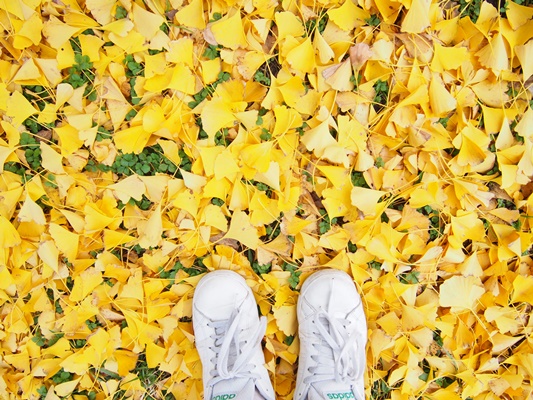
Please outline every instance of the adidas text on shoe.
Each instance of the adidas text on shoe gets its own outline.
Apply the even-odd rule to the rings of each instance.
[[[299,327],[300,349],[298,372],[294,400],[351,399],[364,400],[364,374],[366,359],[367,325],[361,300],[351,276],[341,271],[330,269],[319,271],[310,276],[303,284],[298,302],[297,312]]]
[[[265,363],[261,342],[266,329],[266,318],[258,315],[257,306],[251,290],[241,276],[230,270],[219,270],[205,275],[198,284],[193,297],[193,323],[196,345],[202,365],[203,371],[204,400],[274,400],[274,393]]]

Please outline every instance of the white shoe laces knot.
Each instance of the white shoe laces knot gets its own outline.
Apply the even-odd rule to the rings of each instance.
[[[215,359],[212,360],[216,367],[211,373],[212,377],[207,385],[213,386],[223,380],[237,378],[259,378],[258,374],[252,372],[254,367],[250,362],[254,354],[255,347],[260,343],[266,330],[266,318],[261,316],[259,325],[255,331],[251,333],[247,339],[243,338],[242,330],[238,331],[241,315],[236,309],[228,320],[208,322],[208,326],[214,328],[214,346],[212,349],[215,353]]]
[[[350,314],[343,318],[336,318],[323,310],[319,308],[312,317],[318,332],[316,332],[319,336],[317,341],[312,344],[313,348],[316,349],[316,354],[310,356],[315,361],[320,360],[320,363],[314,367],[310,367],[309,370],[313,375],[307,377],[304,382],[309,384],[322,381],[333,380],[337,382],[350,383],[355,379],[361,369],[356,355],[357,351],[357,333],[354,324],[350,322]]]

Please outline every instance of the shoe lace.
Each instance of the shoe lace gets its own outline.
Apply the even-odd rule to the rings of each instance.
[[[213,386],[223,380],[237,378],[259,378],[258,374],[253,372],[254,366],[250,361],[254,354],[255,347],[260,343],[266,330],[266,317],[261,317],[260,322],[255,331],[243,339],[242,330],[238,331],[240,320],[242,314],[235,310],[228,320],[208,322],[208,326],[214,328],[214,333],[211,337],[215,340],[212,349],[215,354],[211,361],[217,366],[211,372],[212,377],[207,385]]]
[[[356,311],[353,311],[344,318],[336,318],[320,308],[315,313],[313,317],[314,323],[317,329],[319,337],[312,345],[316,353],[311,355],[311,359],[315,361],[317,365],[308,369],[311,375],[305,378],[304,383],[309,384],[324,381],[336,380],[336,382],[351,383],[358,375],[361,369],[357,356],[357,334],[354,324],[350,322],[350,315]]]

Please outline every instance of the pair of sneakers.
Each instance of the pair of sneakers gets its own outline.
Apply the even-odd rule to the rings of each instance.
[[[322,270],[310,276],[302,286],[297,306],[300,346],[299,365],[294,400],[345,399],[364,400],[365,349],[367,338],[367,325],[360,297],[351,278],[346,273],[336,270]],[[266,368],[261,342],[266,330],[266,318],[258,316],[258,309],[251,290],[242,277],[233,271],[220,270],[206,274],[200,281],[193,296],[193,324],[197,347],[203,368],[204,400],[275,400],[275,394]]]

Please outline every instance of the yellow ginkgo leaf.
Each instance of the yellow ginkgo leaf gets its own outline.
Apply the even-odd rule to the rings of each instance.
[[[527,276],[517,275],[513,282],[513,293],[511,301],[512,303],[525,302],[531,302],[531,295],[533,288],[533,277]]]
[[[147,344],[146,351],[146,360],[148,368],[156,368],[161,362],[165,357],[166,352],[167,354],[167,349],[150,342]]]
[[[10,147],[4,146],[0,146],[0,172],[1,174],[4,170],[4,166],[7,161],[11,158],[13,157],[13,153],[15,149]]]
[[[104,243],[106,250],[111,250],[119,246],[136,240],[135,236],[128,235],[128,233],[123,231],[117,231],[106,229],[104,229]]]
[[[501,128],[495,143],[496,148],[499,150],[505,149],[511,147],[514,143],[514,138],[507,120],[504,120],[504,121]]]
[[[21,243],[21,239],[19,234],[10,221],[0,214],[0,247],[4,249],[7,248],[19,245]]]
[[[165,55],[165,59],[170,62],[179,63],[183,63],[190,67],[194,67],[193,59],[194,43],[192,39],[187,37],[183,37],[169,43],[169,51]]]
[[[483,132],[476,128],[470,125],[462,129],[461,135],[458,135],[454,140],[454,145],[460,149],[457,159],[458,164],[462,166],[471,165],[475,166],[482,163],[486,158],[486,151],[483,150],[481,146],[487,145],[488,138],[485,136]]]
[[[70,294],[69,299],[74,302],[78,302],[84,299],[99,285],[103,282],[102,273],[95,268],[92,267],[80,273],[81,274],[74,279],[74,285]]]
[[[157,130],[161,128],[162,125],[165,120],[165,116],[163,110],[157,105],[156,105],[146,111],[143,116],[143,128],[148,132],[153,133]]]
[[[228,223],[225,216],[220,207],[211,204],[207,206],[204,210],[203,217],[205,224],[216,228],[223,232],[227,231],[228,227]]]
[[[0,110],[6,111],[7,110],[7,106],[10,95],[10,91],[7,90],[7,85],[4,83],[0,83]]]
[[[73,88],[70,84],[66,83],[62,83],[56,86],[56,100],[55,107],[58,108],[64,105],[72,96],[74,92]]]
[[[201,113],[202,123],[205,131],[210,137],[214,137],[217,131],[226,127],[231,127],[236,119],[229,104],[220,98],[214,98],[204,106]]]
[[[63,79],[61,72],[59,68],[58,59],[59,61],[59,55],[57,59],[47,59],[35,58],[36,63],[48,81],[50,86],[54,87],[58,85]],[[70,62],[69,65],[73,65]]]
[[[31,46],[32,45],[38,45],[41,39],[41,35],[43,26],[43,21],[37,13],[33,13],[29,18],[25,19],[23,25],[17,32],[14,38],[13,42],[13,46],[17,49],[23,49]]]
[[[44,264],[51,268],[55,273],[59,272],[59,261],[58,263],[59,255],[59,251],[52,240],[48,240],[40,243],[38,249],[37,253]]]
[[[472,276],[465,277],[461,276],[453,276],[440,285],[439,298],[439,304],[443,307],[451,307],[453,312],[458,312],[466,310],[475,310],[478,301],[485,291],[481,283],[480,279]]]
[[[232,180],[234,180],[236,176],[240,171],[240,169],[232,153],[228,150],[224,150],[216,157],[214,165],[214,170],[215,178],[218,180],[225,178]]]
[[[40,225],[46,224],[46,218],[42,209],[38,204],[33,201],[29,195],[26,195],[26,197],[18,215],[18,220],[22,222],[34,222]]]
[[[395,263],[399,262],[400,254],[391,239],[382,234],[371,237],[365,249],[371,254],[382,259],[390,265],[394,265]],[[381,266],[381,268],[386,270],[391,268],[384,266],[388,264],[386,264]]]
[[[349,239],[350,241],[350,236],[347,231],[343,229],[336,230],[338,231],[331,230],[325,234],[320,237],[318,244],[323,247],[337,251],[339,251],[347,246]]]
[[[375,2],[377,7],[383,17],[385,22],[389,23],[393,23],[396,19],[398,15],[402,8],[402,4],[397,2],[393,0],[383,0]],[[370,16],[367,16],[362,19],[366,19]]]
[[[78,252],[79,236],[78,234],[71,232],[60,225],[52,223],[49,226],[50,234],[54,240],[57,248],[70,260],[76,260]]]
[[[500,333],[506,333],[517,334],[519,327],[519,323],[515,320],[516,316],[512,309],[502,307],[494,306],[492,307],[488,307],[485,312],[485,317],[489,323],[490,322],[495,323],[498,328]]]
[[[138,175],[132,175],[112,185],[109,185],[108,188],[113,190],[116,197],[120,200],[125,204],[132,198],[138,201],[141,200],[143,195],[146,194],[146,188],[143,182]]]
[[[276,121],[273,132],[272,131],[273,136],[279,136],[284,134],[290,129],[297,128],[301,126],[303,122],[301,117],[299,113],[295,110],[291,108],[287,108],[286,106],[277,106],[274,108],[274,112],[276,119]],[[283,94],[284,87],[279,89]]]
[[[336,55],[330,46],[325,40],[319,31],[315,31],[315,35],[313,41],[313,46],[315,47],[321,64],[325,64],[329,61]]]
[[[92,232],[99,231],[103,229],[114,222],[115,219],[103,213],[97,205],[93,203],[90,203],[84,206],[85,220],[85,228],[88,232]]]
[[[333,218],[347,215],[353,208],[351,201],[351,185],[345,184],[338,188],[334,187],[326,189],[322,192],[325,198],[323,201],[324,206],[326,209],[330,218]],[[335,168],[341,168],[340,166]]]
[[[301,97],[306,93],[306,89],[301,80],[297,77],[292,77],[283,84],[278,87],[278,91],[279,90],[286,104],[290,107],[295,107]],[[274,112],[275,111],[279,106],[274,108]]]
[[[85,28],[75,27],[77,26],[71,26],[59,20],[56,16],[52,15],[48,21],[44,25],[42,33],[52,48],[58,49],[72,37],[77,32],[85,30]]]
[[[303,23],[295,14],[289,11],[284,11],[280,12],[276,12],[274,17],[279,30],[278,31],[278,41],[284,40],[287,36],[298,37],[303,36],[305,32]]]
[[[429,98],[430,104],[435,116],[441,117],[448,113],[456,108],[457,102],[456,100],[445,87],[440,78],[434,76],[430,83],[429,88]]]
[[[493,70],[493,71],[497,76],[504,70],[508,69],[509,63],[509,59],[502,34],[501,33],[497,33],[488,44],[474,54],[478,57],[480,63],[484,66]]]
[[[203,0],[192,0],[189,4],[182,8],[176,13],[175,18],[180,24],[190,27],[200,29],[204,29],[206,26],[203,3]]]
[[[335,146],[337,143],[329,133],[329,125],[327,120],[326,120],[315,127],[305,132],[305,133],[301,140],[309,151],[313,151],[317,157],[321,157],[328,146]]]
[[[369,189],[361,187],[353,187],[351,193],[351,199],[352,205],[356,206],[360,210],[366,215],[375,215],[380,212],[380,209],[383,209],[386,204],[385,202],[381,203],[384,206],[378,206],[378,202],[387,192],[377,190]]]
[[[26,60],[18,70],[14,77],[13,76],[13,81],[20,84],[24,84],[25,81],[37,80],[41,77],[41,73],[37,67],[34,61],[30,58],[31,59]]]
[[[510,25],[512,29],[516,30],[527,22],[533,18],[533,8],[513,2],[508,4],[506,8],[506,15]]]
[[[296,317],[296,305],[285,305],[278,308],[274,308],[273,311],[274,316],[277,325],[284,334],[288,336],[291,336],[295,334],[297,330]]]
[[[129,327],[126,329],[131,337],[135,338],[135,342],[139,343],[143,347],[149,343],[152,343],[160,337],[162,332],[162,329],[154,323],[147,323],[142,320],[132,311],[128,310],[124,310],[124,314]],[[144,390],[139,381],[139,389]],[[134,363],[132,369],[136,366]]]
[[[212,83],[218,79],[219,74],[221,71],[221,65],[219,59],[215,59],[213,60],[209,60],[201,61],[202,70],[202,78],[205,85]],[[255,68],[254,71],[255,72],[257,68]]]
[[[129,128],[119,131],[114,134],[114,142],[117,148],[125,153],[135,153],[137,154],[141,152],[147,143],[152,133],[146,131],[143,126],[134,126]]]
[[[122,36],[113,32],[109,33],[109,39],[116,45],[122,49],[129,54],[146,50],[145,37],[138,32],[134,30],[130,30],[126,35]],[[129,30],[130,25],[125,23],[116,26],[114,22],[106,26],[115,29],[124,28]],[[126,21],[133,25],[131,21],[123,19],[115,22]]]
[[[340,28],[345,31],[351,31],[357,26],[361,24],[361,22],[370,17],[367,11],[362,8],[356,6],[356,4],[352,1],[345,1],[339,8],[328,10],[328,15],[331,20]]]
[[[494,81],[484,80],[472,86],[472,89],[477,96],[487,105],[493,107],[502,107],[505,103],[509,101],[509,96],[506,92],[508,91],[508,86],[501,81]]]
[[[131,351],[118,349],[113,352],[113,359],[116,363],[117,367],[117,371],[120,375],[125,376],[129,373],[128,372],[134,369],[136,365],[137,361],[137,355]],[[118,389],[118,381],[115,385],[115,390]],[[132,320],[131,326],[136,326]],[[130,327],[130,321],[127,321]]]
[[[152,212],[151,216],[148,220],[139,222],[138,229],[139,245],[144,248],[154,247],[158,246],[161,241],[161,236],[163,233],[163,226],[161,212],[161,205],[159,204]]]
[[[484,236],[484,229],[482,221],[477,216],[474,212],[459,211],[457,217],[452,217],[451,226],[454,235],[449,237],[450,243],[455,247],[460,248],[465,240],[481,241]]]
[[[187,172],[188,171],[181,170],[181,173],[186,187],[190,189],[194,192],[199,192],[202,187],[206,185],[207,181],[207,179],[203,176],[198,175]]]
[[[42,154],[42,166],[46,169],[55,174],[64,174],[65,172],[62,161],[63,157],[59,154],[50,146],[44,142],[40,142],[40,147]]]
[[[21,125],[27,118],[37,113],[38,112],[24,96],[20,92],[16,91],[11,94],[9,101],[7,103],[7,108],[6,115],[12,118],[12,124],[17,127]]]
[[[522,67],[523,73],[523,78],[526,82],[533,74],[533,41],[529,40],[526,44],[518,46],[514,49]]]
[[[105,25],[111,22],[112,18],[112,10],[116,3],[116,0],[86,0],[86,6],[90,11],[92,15],[101,25]]]
[[[278,162],[271,161],[269,164],[269,168],[264,172],[257,172],[254,178],[256,181],[264,183],[271,187],[275,190],[280,190],[280,166]]]
[[[66,156],[66,157],[71,155],[82,147],[84,143],[80,138],[78,134],[78,130],[69,124],[62,125],[64,126],[55,128],[55,133],[59,136],[62,155]]]
[[[402,32],[413,33],[422,33],[430,24],[430,9],[431,1],[427,0],[413,0],[409,9],[403,20],[401,27]]]
[[[485,37],[488,37],[489,33],[493,28],[499,16],[498,15],[499,13],[495,5],[489,2],[482,2],[479,11],[479,16],[476,21],[475,28],[481,32]]]
[[[125,37],[132,30],[134,26],[133,22],[130,19],[124,18],[109,23],[101,27],[102,30],[107,31],[116,35],[120,37]]]
[[[55,392],[58,396],[62,397],[66,397],[68,396],[74,391],[81,379],[82,378],[78,378],[70,381],[64,382],[59,384],[55,386]]]
[[[165,19],[160,15],[155,14],[146,10],[135,3],[133,3],[132,9],[132,13],[134,25],[136,30],[144,36],[146,40],[151,40],[159,30],[160,26],[165,23]]]
[[[240,47],[245,47],[247,43],[243,25],[240,13],[240,11],[237,11],[227,18],[223,18],[211,24],[210,29],[218,44],[219,44],[232,49],[236,49]]]
[[[352,68],[350,60],[346,58],[346,60],[339,64],[333,65],[327,68],[322,71],[322,75],[326,83],[334,89],[340,91],[349,91],[353,90],[354,86],[350,79],[352,75]]]
[[[331,182],[337,188],[339,188],[348,182],[349,172],[344,167],[324,165],[322,166],[318,166],[318,168]]]
[[[259,242],[259,238],[257,230],[253,225],[252,227],[250,220],[250,216],[244,212],[239,210],[234,212],[230,223],[230,227],[224,238],[233,239],[237,240],[246,246],[254,250],[257,248]]]
[[[434,56],[431,63],[431,69],[435,72],[440,72],[447,71],[456,69],[460,67],[463,63],[469,59],[469,53],[467,47],[451,47],[443,46],[439,43],[435,43],[434,52],[435,50]]]
[[[315,58],[315,53],[311,41],[308,36],[305,40],[295,47],[286,55],[286,59],[290,67],[298,71],[306,73],[310,73],[314,71],[316,65]]]

